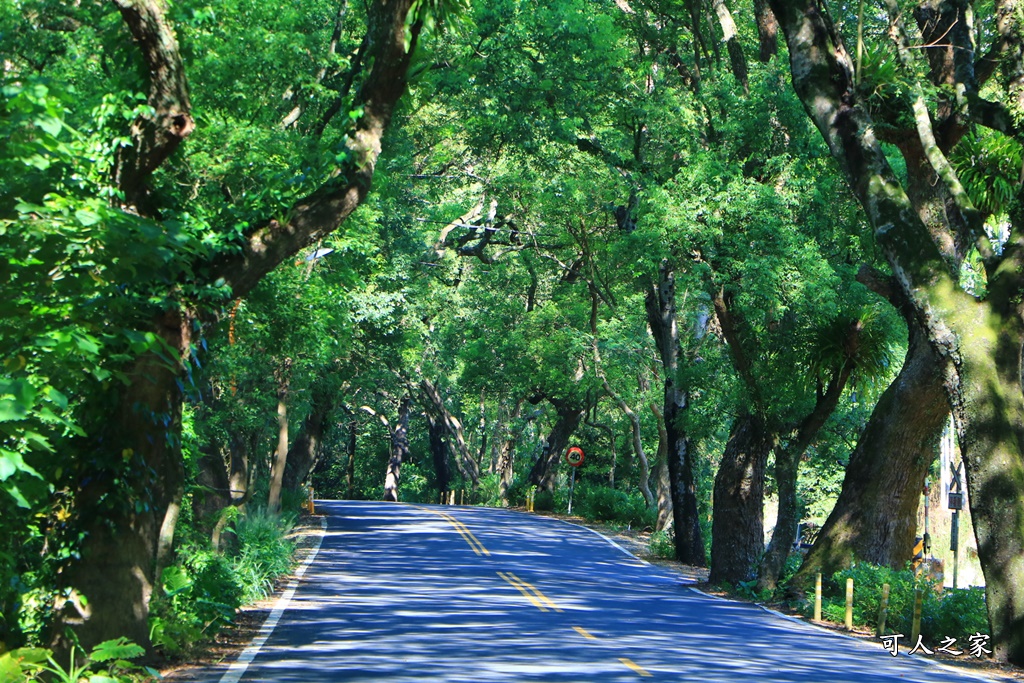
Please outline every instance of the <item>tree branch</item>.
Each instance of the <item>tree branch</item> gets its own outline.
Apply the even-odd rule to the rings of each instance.
[[[147,184],[153,172],[171,155],[194,128],[187,82],[176,38],[166,19],[166,7],[163,0],[113,0],[143,56],[149,78],[149,90],[146,103],[153,109],[152,114],[142,114],[133,123],[130,130],[131,144],[120,148],[116,154],[113,175],[114,183],[124,194],[127,205],[145,214],[153,214],[153,209],[148,204]]]
[[[331,233],[363,202],[369,191],[376,163],[381,151],[381,140],[389,124],[396,105],[406,87],[406,76],[421,26],[418,22],[411,26],[408,50],[406,44],[406,18],[413,0],[377,0],[368,8],[367,63],[372,63],[371,71],[355,99],[354,110],[363,112],[352,124],[347,137],[348,156],[330,179],[314,192],[291,207],[284,222],[272,219],[258,225],[247,233],[239,252],[224,256],[211,266],[212,279],[228,284],[234,297],[242,296],[253,288],[262,277],[291,255]]]

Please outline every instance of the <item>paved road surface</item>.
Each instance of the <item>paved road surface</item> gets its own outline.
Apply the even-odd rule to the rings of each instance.
[[[666,681],[804,681],[820,683],[918,681],[924,683],[962,683],[980,678],[944,669],[903,652],[893,658],[879,644],[865,643],[766,612],[758,607],[702,595],[683,584],[679,576],[633,558],[589,530],[547,518],[495,509],[358,502],[319,502],[318,511],[327,515],[324,542],[276,627],[247,667],[210,669],[193,676],[199,683],[241,682],[308,683],[353,681],[382,683],[431,682],[637,682],[643,679]]]

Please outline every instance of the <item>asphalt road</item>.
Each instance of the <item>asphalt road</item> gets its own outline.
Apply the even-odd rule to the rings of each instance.
[[[592,531],[552,519],[498,509],[359,502],[320,501],[316,511],[326,514],[326,531],[320,548],[269,636],[259,639],[234,665],[198,672],[192,679],[200,683],[268,682],[491,682],[568,681],[586,683],[650,680],[675,681],[804,681],[820,683],[916,681],[931,683],[960,683],[981,678],[940,667],[922,656],[891,655],[878,643],[866,643],[767,612],[755,606],[718,599],[692,590],[678,575],[635,559]]]

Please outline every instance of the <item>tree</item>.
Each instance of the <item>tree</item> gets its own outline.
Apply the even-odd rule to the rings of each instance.
[[[71,563],[61,577],[68,586],[91,600],[70,602],[62,622],[73,626],[85,645],[120,635],[148,644],[147,605],[156,580],[154,558],[183,480],[180,435],[183,377],[197,356],[202,322],[216,316],[219,293],[241,298],[281,261],[336,229],[367,196],[384,135],[406,83],[406,75],[427,10],[444,11],[445,4],[422,5],[414,15],[410,0],[381,0],[366,8],[366,73],[361,73],[358,90],[346,100],[350,116],[331,163],[325,166],[317,187],[304,196],[285,196],[256,209],[266,211],[236,233],[237,218],[207,214],[221,225],[205,226],[170,201],[162,178],[156,176],[185,138],[195,130],[189,89],[179,47],[165,5],[157,0],[125,0],[117,6],[138,50],[149,95],[112,162],[111,177],[122,212],[115,209],[96,216],[104,227],[127,221],[158,234],[164,226],[173,240],[176,225],[193,220],[182,232],[207,228],[207,247],[173,253],[172,269],[144,271],[132,280],[132,289],[143,294],[123,314],[141,340],[128,357],[122,356],[117,370],[124,383],[109,381],[79,407],[82,414],[91,414],[87,436],[70,442],[82,486],[74,496],[84,535],[80,561]],[[121,245],[122,254],[159,247],[138,243]],[[111,481],[124,481],[124,492],[111,491]]]
[[[996,654],[1018,664],[1024,662],[1024,583],[1019,560],[1024,550],[1024,458],[1019,434],[1024,418],[1024,398],[1019,371],[1024,330],[1018,305],[1021,291],[1021,237],[1012,232],[1017,219],[1010,220],[1011,234],[988,237],[980,214],[947,157],[973,123],[1013,136],[1012,112],[1019,111],[1020,54],[1016,13],[1011,4],[995,3],[996,19],[990,50],[979,58],[962,16],[967,6],[921,4],[915,12],[917,29],[925,42],[948,33],[941,46],[929,51],[927,80],[964,94],[960,106],[942,90],[930,111],[922,82],[906,71],[907,94],[874,113],[866,88],[858,87],[856,66],[830,19],[813,4],[796,0],[777,0],[771,4],[788,43],[794,88],[862,205],[875,232],[876,241],[920,321],[939,362],[944,391],[951,406],[964,459],[979,554],[986,579],[986,595]],[[922,153],[914,160],[906,149],[908,180],[903,184],[892,169],[878,136],[891,115],[903,114]],[[890,48],[906,70],[914,69],[902,17],[892,5],[889,19],[896,45]],[[961,288],[960,267],[975,248],[985,283],[985,290]],[[979,87],[998,69],[1003,77],[996,101],[982,98]]]

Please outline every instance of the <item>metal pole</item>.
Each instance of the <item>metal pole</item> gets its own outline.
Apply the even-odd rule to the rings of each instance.
[[[951,549],[953,553],[953,582],[952,587],[956,590],[958,583],[958,547],[959,525],[959,510],[953,510],[952,514],[951,529]]]
[[[571,472],[570,481],[570,488],[568,506],[568,510],[567,514],[572,515],[572,501],[574,485],[575,474],[576,468],[573,468]]]

